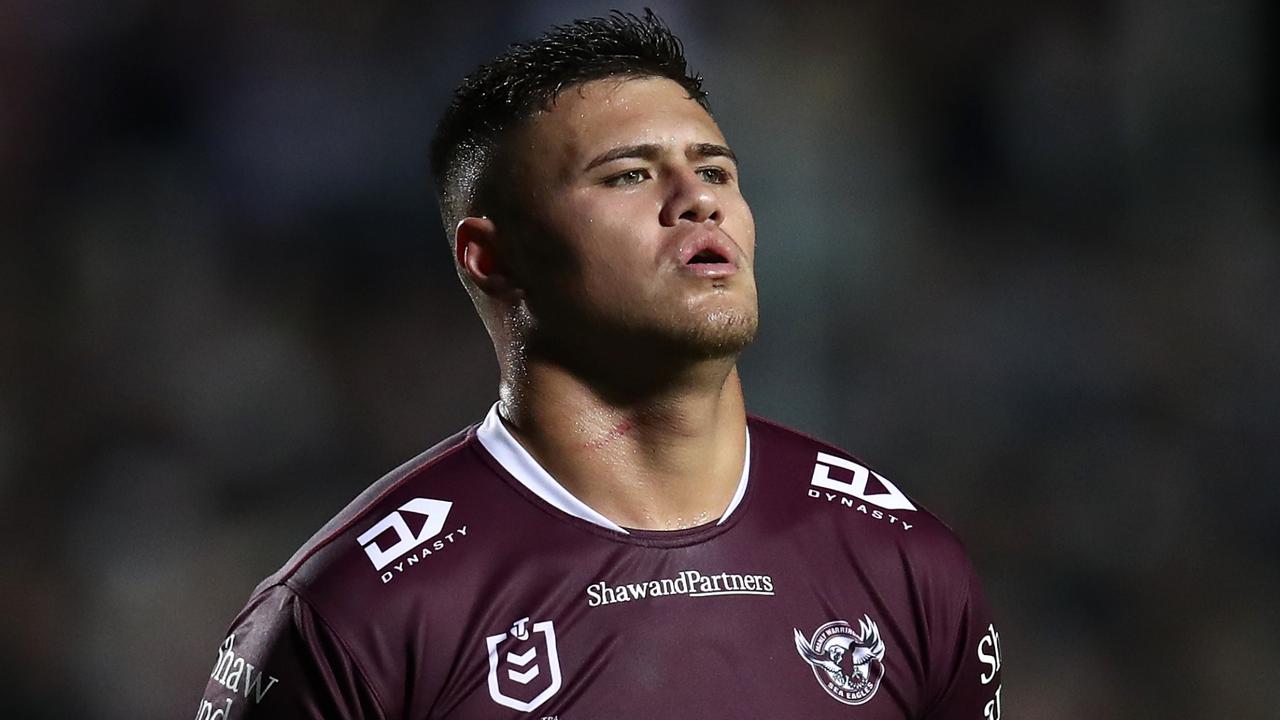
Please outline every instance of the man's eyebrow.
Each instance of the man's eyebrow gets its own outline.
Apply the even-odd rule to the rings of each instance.
[[[656,144],[638,144],[615,148],[599,155],[592,160],[584,167],[584,171],[588,171],[594,168],[612,161],[625,158],[637,158],[652,160],[658,157],[661,153],[661,147]]]
[[[648,160],[652,160],[660,156],[663,148],[657,144],[645,143],[618,147],[607,151],[595,157],[584,167],[584,171],[588,171],[602,165],[619,159],[630,158],[638,158]],[[737,164],[738,160],[735,153],[729,147],[715,143],[697,143],[689,146],[686,155],[691,158],[725,157]]]
[[[725,157],[731,160],[736,165],[738,161],[736,154],[728,147],[723,145],[712,143],[699,143],[692,146],[689,151],[689,155],[696,158],[719,157]]]

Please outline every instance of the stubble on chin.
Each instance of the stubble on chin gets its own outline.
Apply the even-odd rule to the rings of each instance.
[[[713,358],[735,356],[743,351],[754,339],[758,330],[758,314],[753,310],[738,308],[720,308],[710,311],[673,340],[683,351],[696,358]]]

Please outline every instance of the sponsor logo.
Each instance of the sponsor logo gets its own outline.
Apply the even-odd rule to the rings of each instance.
[[[381,570],[389,564],[441,532],[452,506],[452,502],[422,498],[414,498],[361,534],[357,539],[377,570]],[[426,517],[416,535],[411,531],[402,513],[409,513]],[[397,541],[383,549],[376,541],[387,530],[394,530]]]
[[[769,575],[726,573],[707,575],[695,570],[685,570],[672,577],[639,582],[611,585],[602,580],[587,586],[588,606],[593,607],[634,601],[640,599],[678,595],[690,597],[700,597],[730,595],[774,595],[774,583]]]
[[[197,711],[196,720],[224,720],[229,717],[234,702],[239,699],[259,705],[278,680],[276,677],[267,675],[234,651],[235,637],[234,633],[226,638],[219,648],[215,667],[210,676],[213,681],[231,691],[231,697],[226,698],[225,703],[216,703],[207,699],[202,699]]]
[[[857,463],[835,456],[818,452],[810,486],[842,493],[889,510],[917,510],[909,500],[895,485],[879,474]],[[834,479],[830,474],[833,468],[853,472],[849,480]]]
[[[851,461],[824,453],[818,453],[807,494],[810,498],[844,506],[862,513],[874,519],[899,527],[908,532],[913,526],[887,510],[915,511],[916,507],[911,502],[895,485],[879,474]],[[832,470],[837,470],[838,477],[833,477]],[[846,472],[851,474],[847,479],[843,479]]]
[[[357,541],[363,548],[375,568],[381,572],[380,578],[385,585],[409,568],[467,535],[467,527],[463,525],[426,545],[428,541],[441,535],[453,502],[424,498],[413,498],[358,536]],[[411,529],[405,515],[412,517],[422,525],[416,532]]]
[[[876,624],[865,614],[858,622],[857,630],[843,620],[830,622],[818,628],[808,641],[798,629],[793,629],[795,643],[798,653],[810,665],[815,677],[826,692],[840,702],[850,705],[858,705],[868,702],[877,692],[885,672],[884,664],[885,648]]]
[[[202,699],[196,715],[196,720],[226,720],[229,718],[234,698],[227,698],[225,704],[216,705],[211,701]]]
[[[982,672],[980,679],[982,684],[990,684],[995,678],[1001,666],[1001,656],[999,640],[999,634],[990,623],[986,633],[981,639],[978,644],[977,652],[979,660],[988,667]]]
[[[558,657],[553,621],[532,622],[526,617],[516,621],[508,631],[485,637],[489,663],[488,686],[491,698],[500,705],[523,712],[531,711],[553,696],[561,688],[561,672]]]
[[[980,661],[986,666],[982,671],[979,678],[981,684],[988,685],[996,680],[1002,664],[999,634],[990,623],[986,633],[980,640],[977,647],[977,654]],[[1001,684],[997,684],[993,698],[984,705],[984,720],[998,720],[1001,716]]]
[[[868,508],[867,503],[858,503],[852,498],[828,492],[822,492],[810,487],[808,494],[810,498],[821,500],[846,507],[878,520],[884,521],[901,528],[905,531],[909,531],[914,525],[906,522],[891,513],[874,508]]]

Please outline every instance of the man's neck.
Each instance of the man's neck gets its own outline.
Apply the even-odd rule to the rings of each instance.
[[[635,529],[668,530],[696,526],[719,518],[732,499],[742,474],[746,439],[744,402],[738,375],[730,360],[718,366],[712,362],[692,370],[668,391],[624,401],[608,398],[559,365],[530,363],[517,382],[503,378],[500,411],[513,435],[560,484],[590,507],[621,526]]]

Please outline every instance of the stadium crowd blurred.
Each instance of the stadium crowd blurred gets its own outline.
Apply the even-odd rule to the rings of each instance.
[[[967,542],[1002,624],[1006,712],[1022,718],[1273,718],[1280,703],[1280,332],[1280,118],[1273,8],[1249,0],[910,4],[801,2],[653,3],[684,40],[741,166],[758,225],[763,331],[742,362],[749,409],[848,447],[949,522]],[[609,5],[581,2],[401,3],[11,1],[0,7],[0,479],[0,635],[5,718],[157,718],[193,715],[224,630],[254,585],[368,482],[481,415],[495,397],[496,368],[487,339],[454,275],[437,217],[424,155],[433,124],[461,75],[511,42]]]

